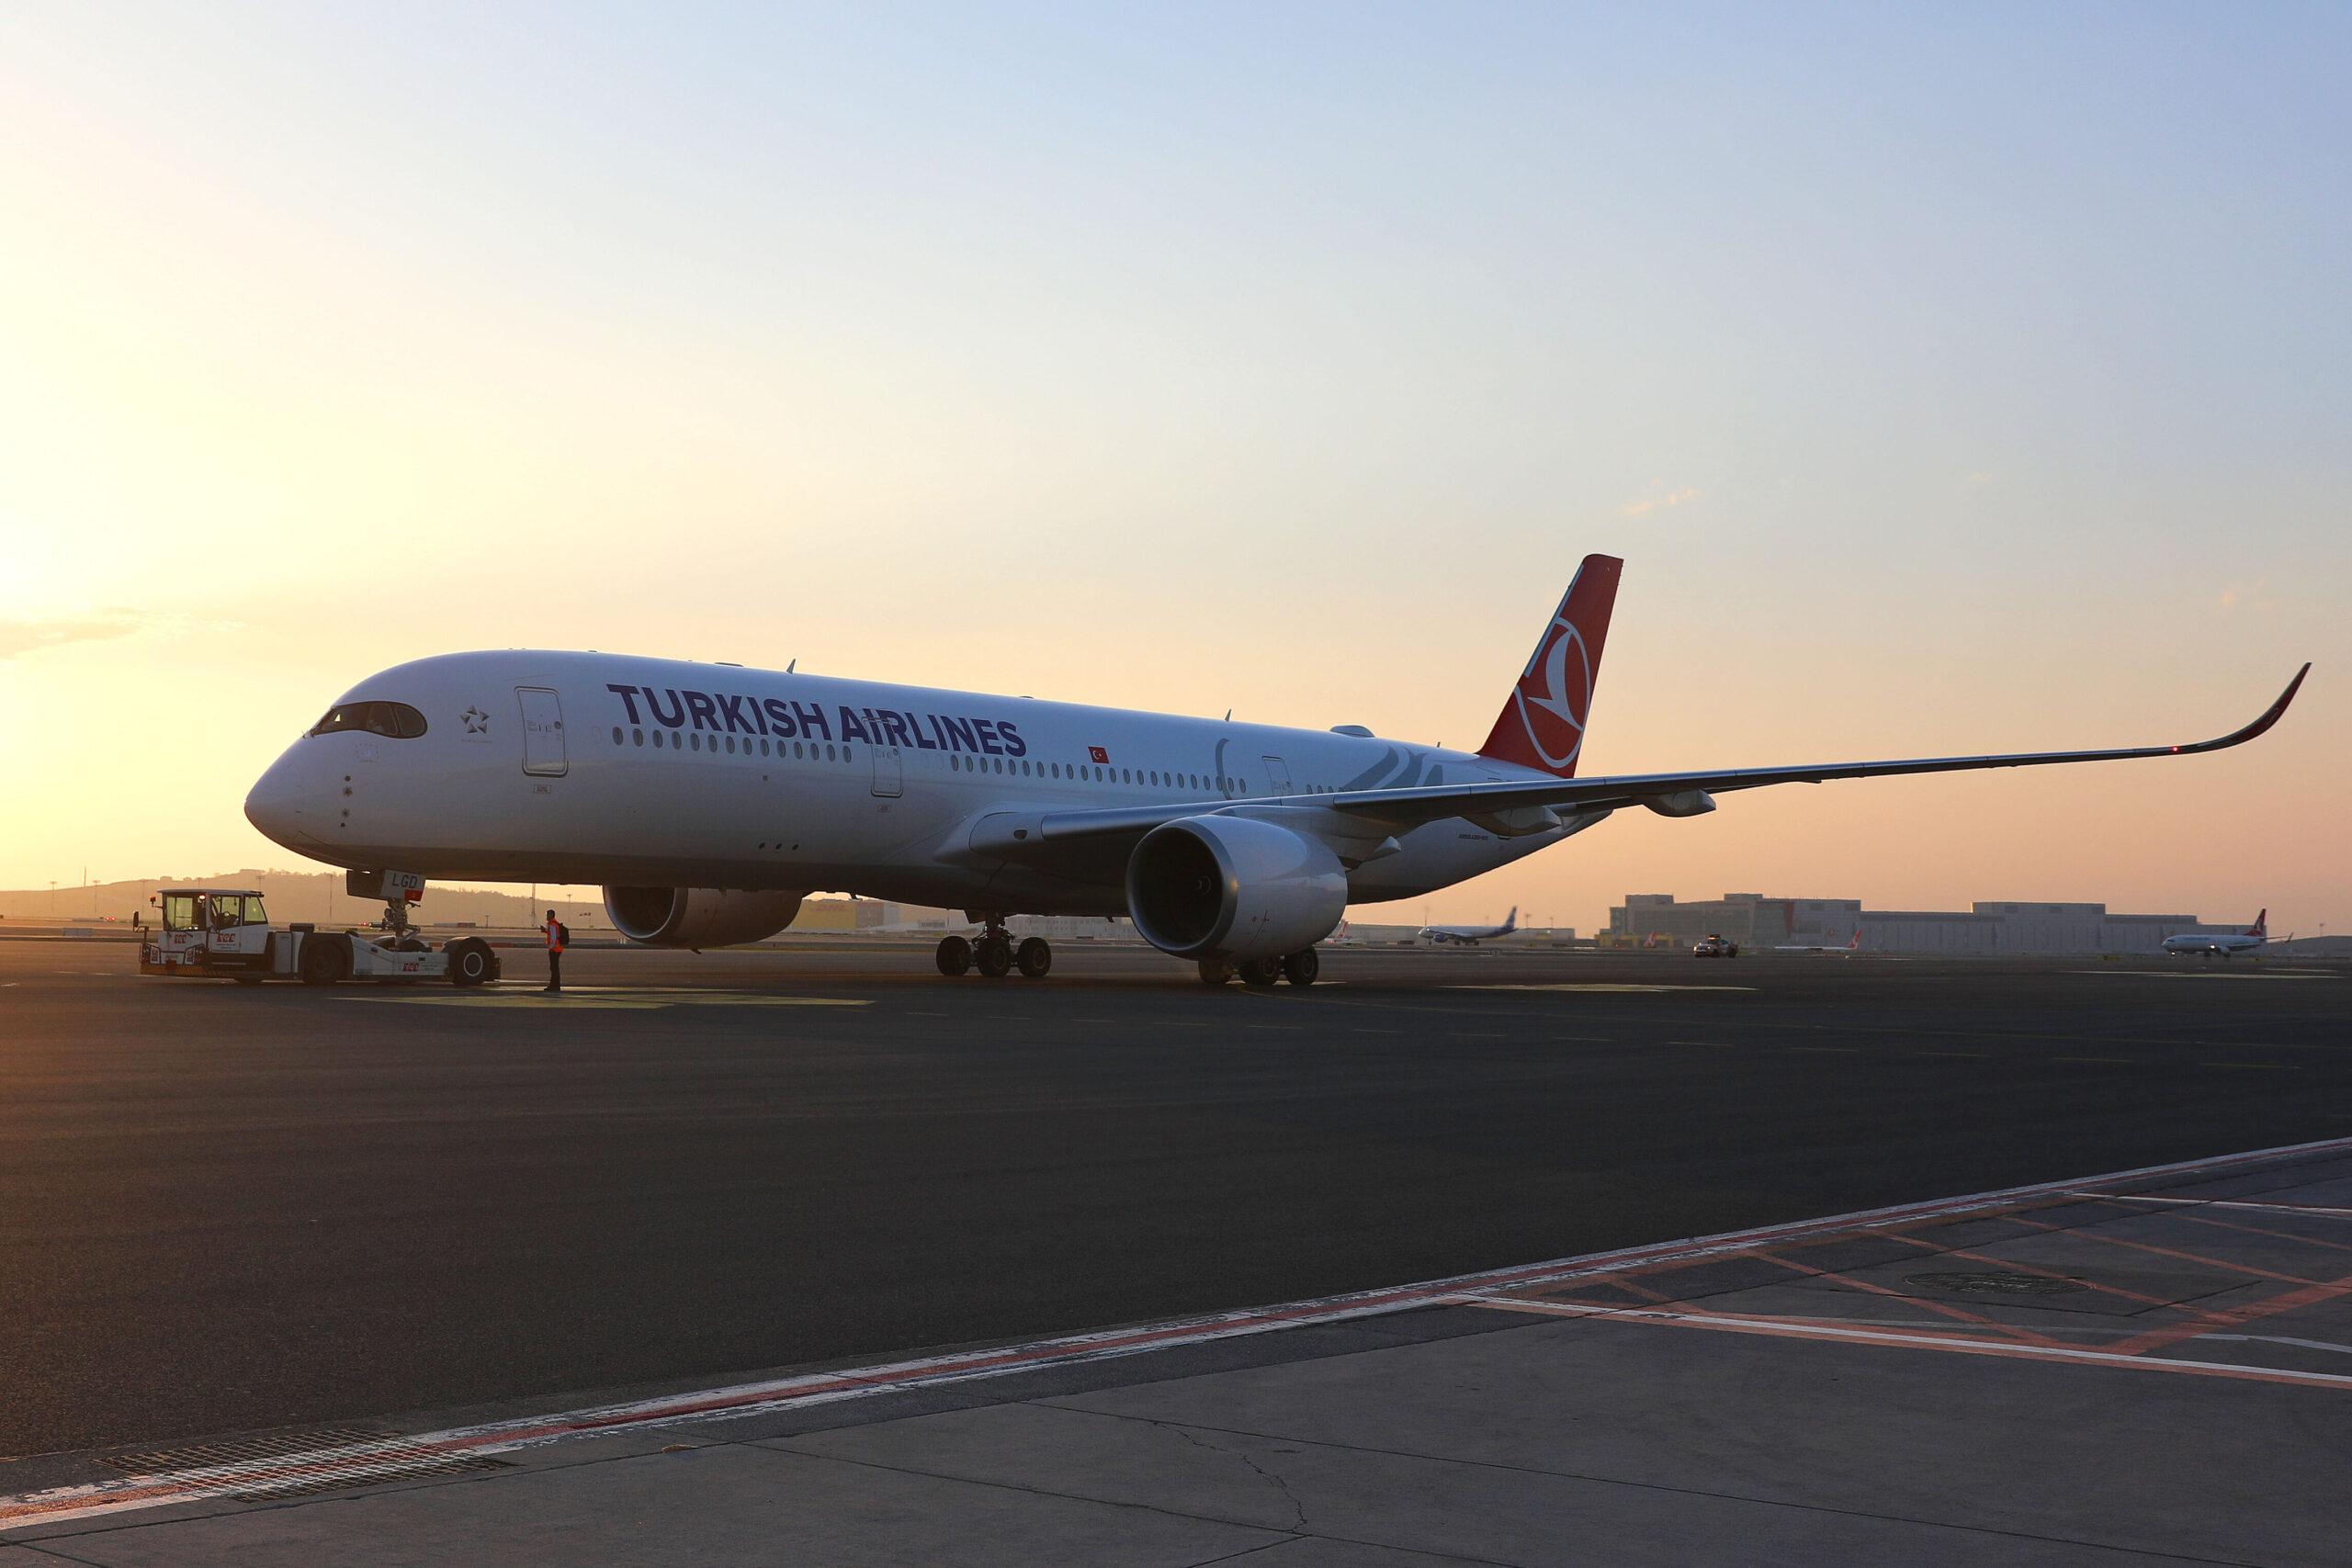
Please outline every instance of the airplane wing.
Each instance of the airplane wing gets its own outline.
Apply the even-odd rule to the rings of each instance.
[[[1509,836],[1547,830],[1564,815],[1592,816],[1639,804],[1670,816],[1693,815],[1712,809],[1713,794],[1785,784],[2198,754],[2241,745],[2271,729],[2291,702],[2311,668],[2307,662],[2271,705],[2250,724],[2219,738],[2192,743],[2119,749],[1917,759],[1599,777],[1462,784],[1043,813],[999,812],[981,818],[972,827],[968,848],[976,854],[1023,859],[1056,843],[1141,834],[1166,821],[1222,811],[1292,821],[1303,831],[1340,838],[1377,838],[1448,818],[1467,817]]]

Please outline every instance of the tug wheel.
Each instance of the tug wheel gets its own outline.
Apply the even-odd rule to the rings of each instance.
[[[331,986],[343,979],[347,964],[347,956],[341,943],[333,938],[322,940],[313,938],[303,942],[298,962],[298,976],[306,986]]]
[[[479,987],[491,978],[494,965],[493,955],[487,943],[477,938],[465,938],[449,944],[446,950],[448,959],[448,976],[454,987]]]

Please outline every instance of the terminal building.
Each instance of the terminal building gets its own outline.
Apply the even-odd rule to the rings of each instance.
[[[1600,941],[1603,946],[1683,944],[1714,934],[1758,952],[1783,946],[1845,948],[1860,931],[1859,951],[1962,955],[2154,953],[2171,934],[2244,930],[2244,924],[2209,927],[2193,915],[2137,915],[2111,913],[2100,903],[1976,902],[1968,912],[1864,910],[1860,900],[1778,897],[1751,894],[1727,894],[1716,901],[1679,902],[1671,895],[1631,895],[1611,911],[1611,923]]]

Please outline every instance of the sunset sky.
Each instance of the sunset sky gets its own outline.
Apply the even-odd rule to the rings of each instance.
[[[1593,7],[1253,6],[843,8],[49,6],[0,8],[0,887],[299,863],[243,820],[250,781],[354,681],[407,657],[485,646],[587,647],[898,680],[1469,744],[1482,737],[1578,558],[1601,549],[1628,560],[1583,762],[1586,773],[2199,739],[2252,718],[2306,659],[2312,679],[2273,736],[2215,758],[1760,791],[1692,822],[1626,813],[1565,846],[1387,918],[1530,916],[1589,930],[1625,892],[1809,894],[1912,909],[2030,897],[2352,931],[2352,13],[2340,6]]]

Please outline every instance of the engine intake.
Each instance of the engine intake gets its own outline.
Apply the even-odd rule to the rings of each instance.
[[[632,942],[655,947],[700,949],[755,942],[787,928],[797,917],[804,894],[797,892],[741,891],[698,888],[608,886],[604,889],[605,908],[616,930]]]
[[[1346,875],[1336,854],[1322,842],[1266,822],[1226,815],[1206,815],[1165,823],[1146,835],[1130,857],[1126,876],[1129,912],[1140,935],[1162,951],[1185,959],[1250,959],[1285,954],[1310,947],[1336,928],[1348,899]]]

